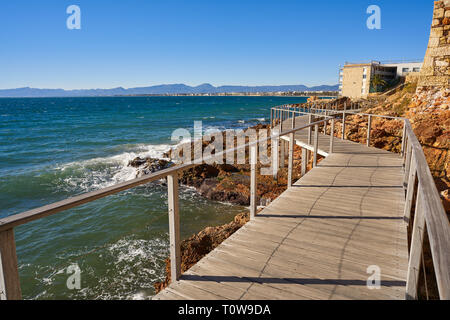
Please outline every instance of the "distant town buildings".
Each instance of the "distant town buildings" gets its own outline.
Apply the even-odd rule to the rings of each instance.
[[[422,67],[422,62],[415,61],[411,62],[389,62],[383,63],[376,61],[365,63],[347,63],[339,69],[339,95],[354,98],[366,98],[371,93],[376,92],[379,87],[385,86],[393,83],[401,77],[405,77],[413,72],[419,74]]]

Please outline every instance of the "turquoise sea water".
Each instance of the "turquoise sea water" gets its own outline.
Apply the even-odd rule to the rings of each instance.
[[[283,104],[305,102],[306,98],[274,97],[100,97],[96,98],[80,98],[0,99],[0,218],[134,178],[137,171],[127,166],[128,161],[138,156],[161,157],[173,144],[170,139],[172,131],[178,128],[192,129],[194,120],[202,120],[204,129],[215,127],[220,129],[246,127],[269,120],[270,107]],[[168,227],[166,187],[159,181],[108,197],[16,228],[15,232],[23,298],[28,299],[140,299],[154,295],[153,283],[164,277],[164,260],[168,255]],[[182,186],[180,192],[181,237],[187,237],[209,225],[217,225],[229,222],[233,216],[247,208],[206,200],[190,188]],[[68,278],[67,267],[76,263],[81,271],[81,290],[69,290],[65,284]]]

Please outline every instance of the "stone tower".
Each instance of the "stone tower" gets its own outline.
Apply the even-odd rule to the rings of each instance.
[[[450,88],[450,0],[434,1],[434,9],[433,18],[429,42],[419,80],[418,87],[419,90],[426,89],[431,87]]]

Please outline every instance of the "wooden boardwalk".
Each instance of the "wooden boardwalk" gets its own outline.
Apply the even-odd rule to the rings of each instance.
[[[249,222],[190,269],[182,275],[180,279],[158,294],[153,299],[239,299],[247,300],[272,299],[294,300],[299,299],[404,299],[408,264],[407,227],[403,219],[404,198],[402,160],[399,155],[336,138],[334,140],[334,152],[329,155],[330,137],[320,134],[319,139],[319,153],[328,156],[261,212],[255,219]],[[375,270],[380,270],[381,284],[379,289],[367,287],[367,281]],[[307,145],[307,131],[303,130],[295,136],[296,144]]]

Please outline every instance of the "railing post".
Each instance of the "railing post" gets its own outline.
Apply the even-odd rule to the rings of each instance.
[[[20,280],[18,270],[18,266],[14,234],[14,229],[10,229],[0,232],[0,300],[21,300],[21,295]]]
[[[293,166],[293,160],[294,142],[294,133],[291,133],[289,136],[289,152],[288,171],[288,188],[292,187]]]
[[[370,147],[370,144],[371,130],[372,117],[370,114],[368,117],[368,121],[367,138],[367,146]]]
[[[345,140],[345,126],[346,110],[346,103],[344,103],[344,110],[342,114],[342,140]]]
[[[303,177],[306,173],[307,161],[307,149],[303,148],[302,149],[302,159],[301,170],[301,174]]]
[[[407,181],[409,174],[411,162],[412,148],[411,144],[408,144],[407,150],[406,153],[406,157],[405,168],[403,184],[406,188]]]
[[[313,162],[313,167],[315,167],[317,166],[317,162],[318,144],[318,139],[319,135],[318,133],[319,127],[317,123],[315,126],[314,147]]]
[[[327,133],[327,125],[328,121],[327,121],[325,122],[324,123],[324,135],[328,134]],[[325,120],[327,116],[327,111],[325,109]]]
[[[181,273],[181,261],[180,238],[179,206],[178,176],[178,172],[174,172],[174,173],[167,176],[168,184],[168,200],[169,222],[170,248],[171,272],[171,277],[172,283],[180,279]]]
[[[335,118],[332,118],[331,121],[330,138],[330,143],[329,152],[331,155],[334,151],[334,136],[335,122]]]
[[[311,145],[312,143],[312,126],[308,127],[308,145]],[[309,163],[309,161],[311,158],[311,151],[307,149],[307,153],[306,162]],[[314,115],[310,114],[308,116],[308,124],[311,124],[313,121],[313,116]]]
[[[296,128],[295,127],[295,110],[293,110],[292,113],[292,129]]]
[[[412,202],[414,191],[416,176],[416,166],[414,154],[412,154],[411,161],[411,166],[408,179],[407,192],[405,201],[404,216],[404,220],[409,224],[411,212]]]
[[[277,179],[278,175],[279,165],[279,143],[280,139],[278,135],[278,132],[275,131],[273,134],[277,136],[273,139],[272,140],[272,150],[273,174],[273,178],[276,179]]]
[[[423,207],[422,200],[422,194],[421,185],[419,181],[416,205],[411,244],[407,274],[406,293],[406,300],[413,300],[417,299],[417,290],[419,277],[420,265],[423,247],[424,234],[425,230],[425,220]]]
[[[403,128],[402,139],[401,151],[401,155],[404,156],[405,151],[406,139],[406,120],[404,120],[404,124]]]
[[[271,108],[270,115],[270,127],[272,130],[273,126],[273,110],[274,112],[273,108]]]
[[[280,110],[280,133],[282,133],[283,127],[283,121],[284,111],[282,110]]]
[[[256,215],[257,209],[257,175],[257,151],[258,147],[256,143],[256,145],[250,147],[250,153],[251,171],[250,192],[250,220],[254,219]]]

